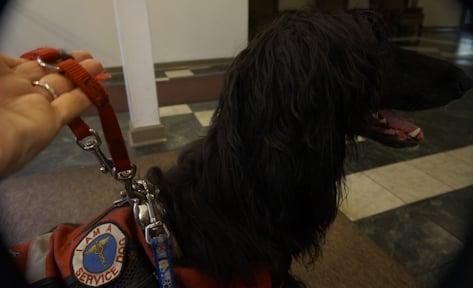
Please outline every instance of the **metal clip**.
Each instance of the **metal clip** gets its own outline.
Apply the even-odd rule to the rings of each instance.
[[[120,182],[122,182],[125,187],[125,197],[128,198],[135,198],[137,195],[136,191],[136,187],[134,187],[136,183],[133,179],[136,173],[136,166],[132,164],[131,169],[130,169],[122,171],[117,171],[115,167],[111,170],[111,173],[116,180]]]
[[[135,221],[141,225],[143,229],[150,223],[149,214],[148,210],[147,205],[143,204],[141,204],[137,201],[133,202],[133,212],[135,217]]]
[[[144,230],[147,243],[151,244],[151,240],[161,234],[165,234],[169,239],[170,233],[162,221],[164,211],[157,202],[155,198],[154,191],[149,190],[154,187],[144,180],[133,181],[134,194],[141,199],[136,198],[132,199],[133,211],[135,219],[141,226]]]
[[[98,133],[93,129],[88,129],[92,134],[80,140],[76,138],[76,143],[84,150],[88,152],[92,152],[99,162],[100,166],[101,166],[100,171],[103,173],[111,172],[112,170],[113,164],[111,160],[107,158],[103,152],[100,148],[102,142],[100,137]]]
[[[168,240],[170,237],[170,233],[166,226],[167,225],[164,225],[162,221],[156,221],[158,222],[151,223],[145,227],[145,241],[149,244],[151,244],[151,240],[158,237],[159,235],[164,234],[165,234]]]

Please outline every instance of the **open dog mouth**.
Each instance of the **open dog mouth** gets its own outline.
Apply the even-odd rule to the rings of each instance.
[[[365,136],[388,146],[395,147],[410,147],[418,145],[424,138],[424,136],[421,128],[415,125],[415,124],[399,115],[392,110],[380,110],[373,114],[373,120],[370,126],[367,130]]]

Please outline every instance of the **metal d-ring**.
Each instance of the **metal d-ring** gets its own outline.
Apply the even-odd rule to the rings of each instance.
[[[50,71],[57,72],[61,72],[61,68],[57,66],[47,63],[44,61],[43,61],[41,57],[37,57],[36,60],[39,65],[40,66],[45,69]]]

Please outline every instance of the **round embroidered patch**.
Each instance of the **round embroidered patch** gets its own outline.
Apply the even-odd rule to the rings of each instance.
[[[91,230],[80,242],[76,247],[72,259],[72,267],[75,277],[82,283],[89,286],[96,287],[109,283],[119,275],[123,266],[126,242],[126,238],[123,232],[113,223],[106,223],[98,226]]]

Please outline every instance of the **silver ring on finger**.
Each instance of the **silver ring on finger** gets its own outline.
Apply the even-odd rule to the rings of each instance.
[[[54,98],[58,98],[56,97],[58,96],[54,88],[52,87],[46,82],[42,80],[37,80],[32,82],[33,86],[38,86],[43,88],[43,89],[47,90],[50,95]]]

